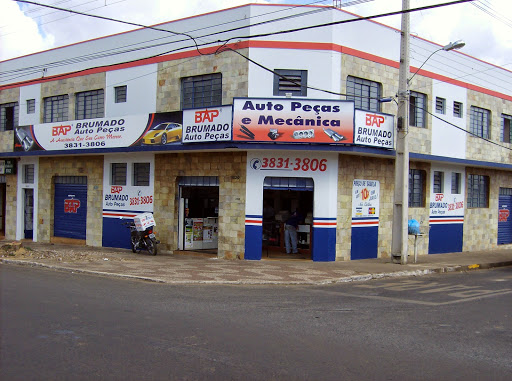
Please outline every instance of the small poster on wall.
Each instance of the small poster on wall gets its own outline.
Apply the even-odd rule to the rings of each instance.
[[[357,179],[353,181],[352,204],[352,218],[362,218],[379,217],[379,201],[380,185],[379,181],[373,180],[361,180]]]

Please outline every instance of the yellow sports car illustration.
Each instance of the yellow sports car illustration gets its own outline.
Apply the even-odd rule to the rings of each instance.
[[[178,123],[168,122],[164,123],[161,123],[155,126],[148,131],[144,136],[142,142],[144,144],[160,144],[164,145],[169,142],[180,141],[182,136],[182,125]]]

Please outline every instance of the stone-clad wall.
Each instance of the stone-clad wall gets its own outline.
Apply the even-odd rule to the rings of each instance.
[[[65,95],[65,94],[69,95],[68,110],[68,120],[75,120],[75,109],[76,103],[74,94],[79,92],[102,89],[106,90],[106,73],[98,73],[89,75],[52,81],[41,83],[41,104],[44,104],[43,99],[52,96]],[[43,122],[44,107],[41,107],[40,121]]]
[[[49,242],[53,235],[54,217],[54,194],[55,188],[53,182],[53,176],[87,176],[87,213],[86,244],[90,246],[102,246],[102,209],[103,187],[103,156],[74,156],[72,157],[41,157],[39,161],[39,169],[38,190],[39,194],[38,215],[39,221],[36,221],[38,234],[38,240],[42,242]]]
[[[155,156],[155,197],[154,214],[157,225],[155,230],[165,250],[176,250],[178,246],[178,211],[179,203],[178,180],[179,176],[219,176],[219,226],[218,257],[228,259],[243,258],[245,241],[245,199],[246,169],[246,153],[232,152],[210,152],[208,153],[183,153],[161,154]]]
[[[341,92],[346,95],[346,86],[347,76],[353,76],[377,82],[382,84],[381,91],[381,97],[395,97],[398,91],[398,76],[399,70],[389,66],[349,55],[343,55],[342,61]],[[426,128],[409,127],[409,150],[416,153],[431,154],[431,116],[426,112]],[[411,85],[411,90],[427,95],[427,109],[431,113],[432,95],[432,80],[420,75],[416,75]],[[396,115],[398,110],[395,102],[381,103],[381,112]]]
[[[471,90],[468,90],[467,106],[467,110],[464,111],[466,115],[467,121],[468,131],[470,131],[470,109],[472,105],[481,108],[486,109],[491,111],[490,140],[508,148],[501,148],[495,145],[485,141],[478,137],[475,137],[469,134],[466,141],[466,159],[500,162],[508,164],[512,163],[512,144],[508,143],[500,142],[501,125],[502,121],[501,114],[512,115],[512,102]]]
[[[17,200],[17,175],[5,175],[6,179],[6,194],[5,217],[5,238],[9,240],[16,240]]]
[[[11,103],[18,102],[18,106],[20,106],[20,88],[11,88],[13,89],[8,89],[0,91],[0,104]],[[13,148],[14,142],[14,131],[0,131],[0,152],[12,152],[14,147]]]
[[[207,55],[194,58],[191,60],[190,58],[165,62],[158,64],[158,75],[157,104],[156,108],[157,112],[161,112],[172,111],[181,109],[180,101],[181,97],[181,78],[185,77],[217,73],[222,73],[222,104],[232,104],[233,97],[246,97],[248,94],[248,61],[239,55],[231,51],[226,51],[217,55]],[[247,55],[247,49],[243,49],[240,53]]]

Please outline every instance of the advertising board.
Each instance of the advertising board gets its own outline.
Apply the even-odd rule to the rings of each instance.
[[[386,114],[372,112],[360,110],[355,110],[355,119],[354,144],[392,149],[394,146],[394,116]]]
[[[205,142],[226,141],[230,141],[232,136],[231,121],[232,123],[232,106],[223,106],[221,107],[214,107],[194,109],[188,109],[183,111],[183,143]]]

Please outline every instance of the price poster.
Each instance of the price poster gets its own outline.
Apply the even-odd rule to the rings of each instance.
[[[379,181],[371,180],[353,180],[352,203],[352,218],[360,218],[379,217],[379,201],[380,185]]]

